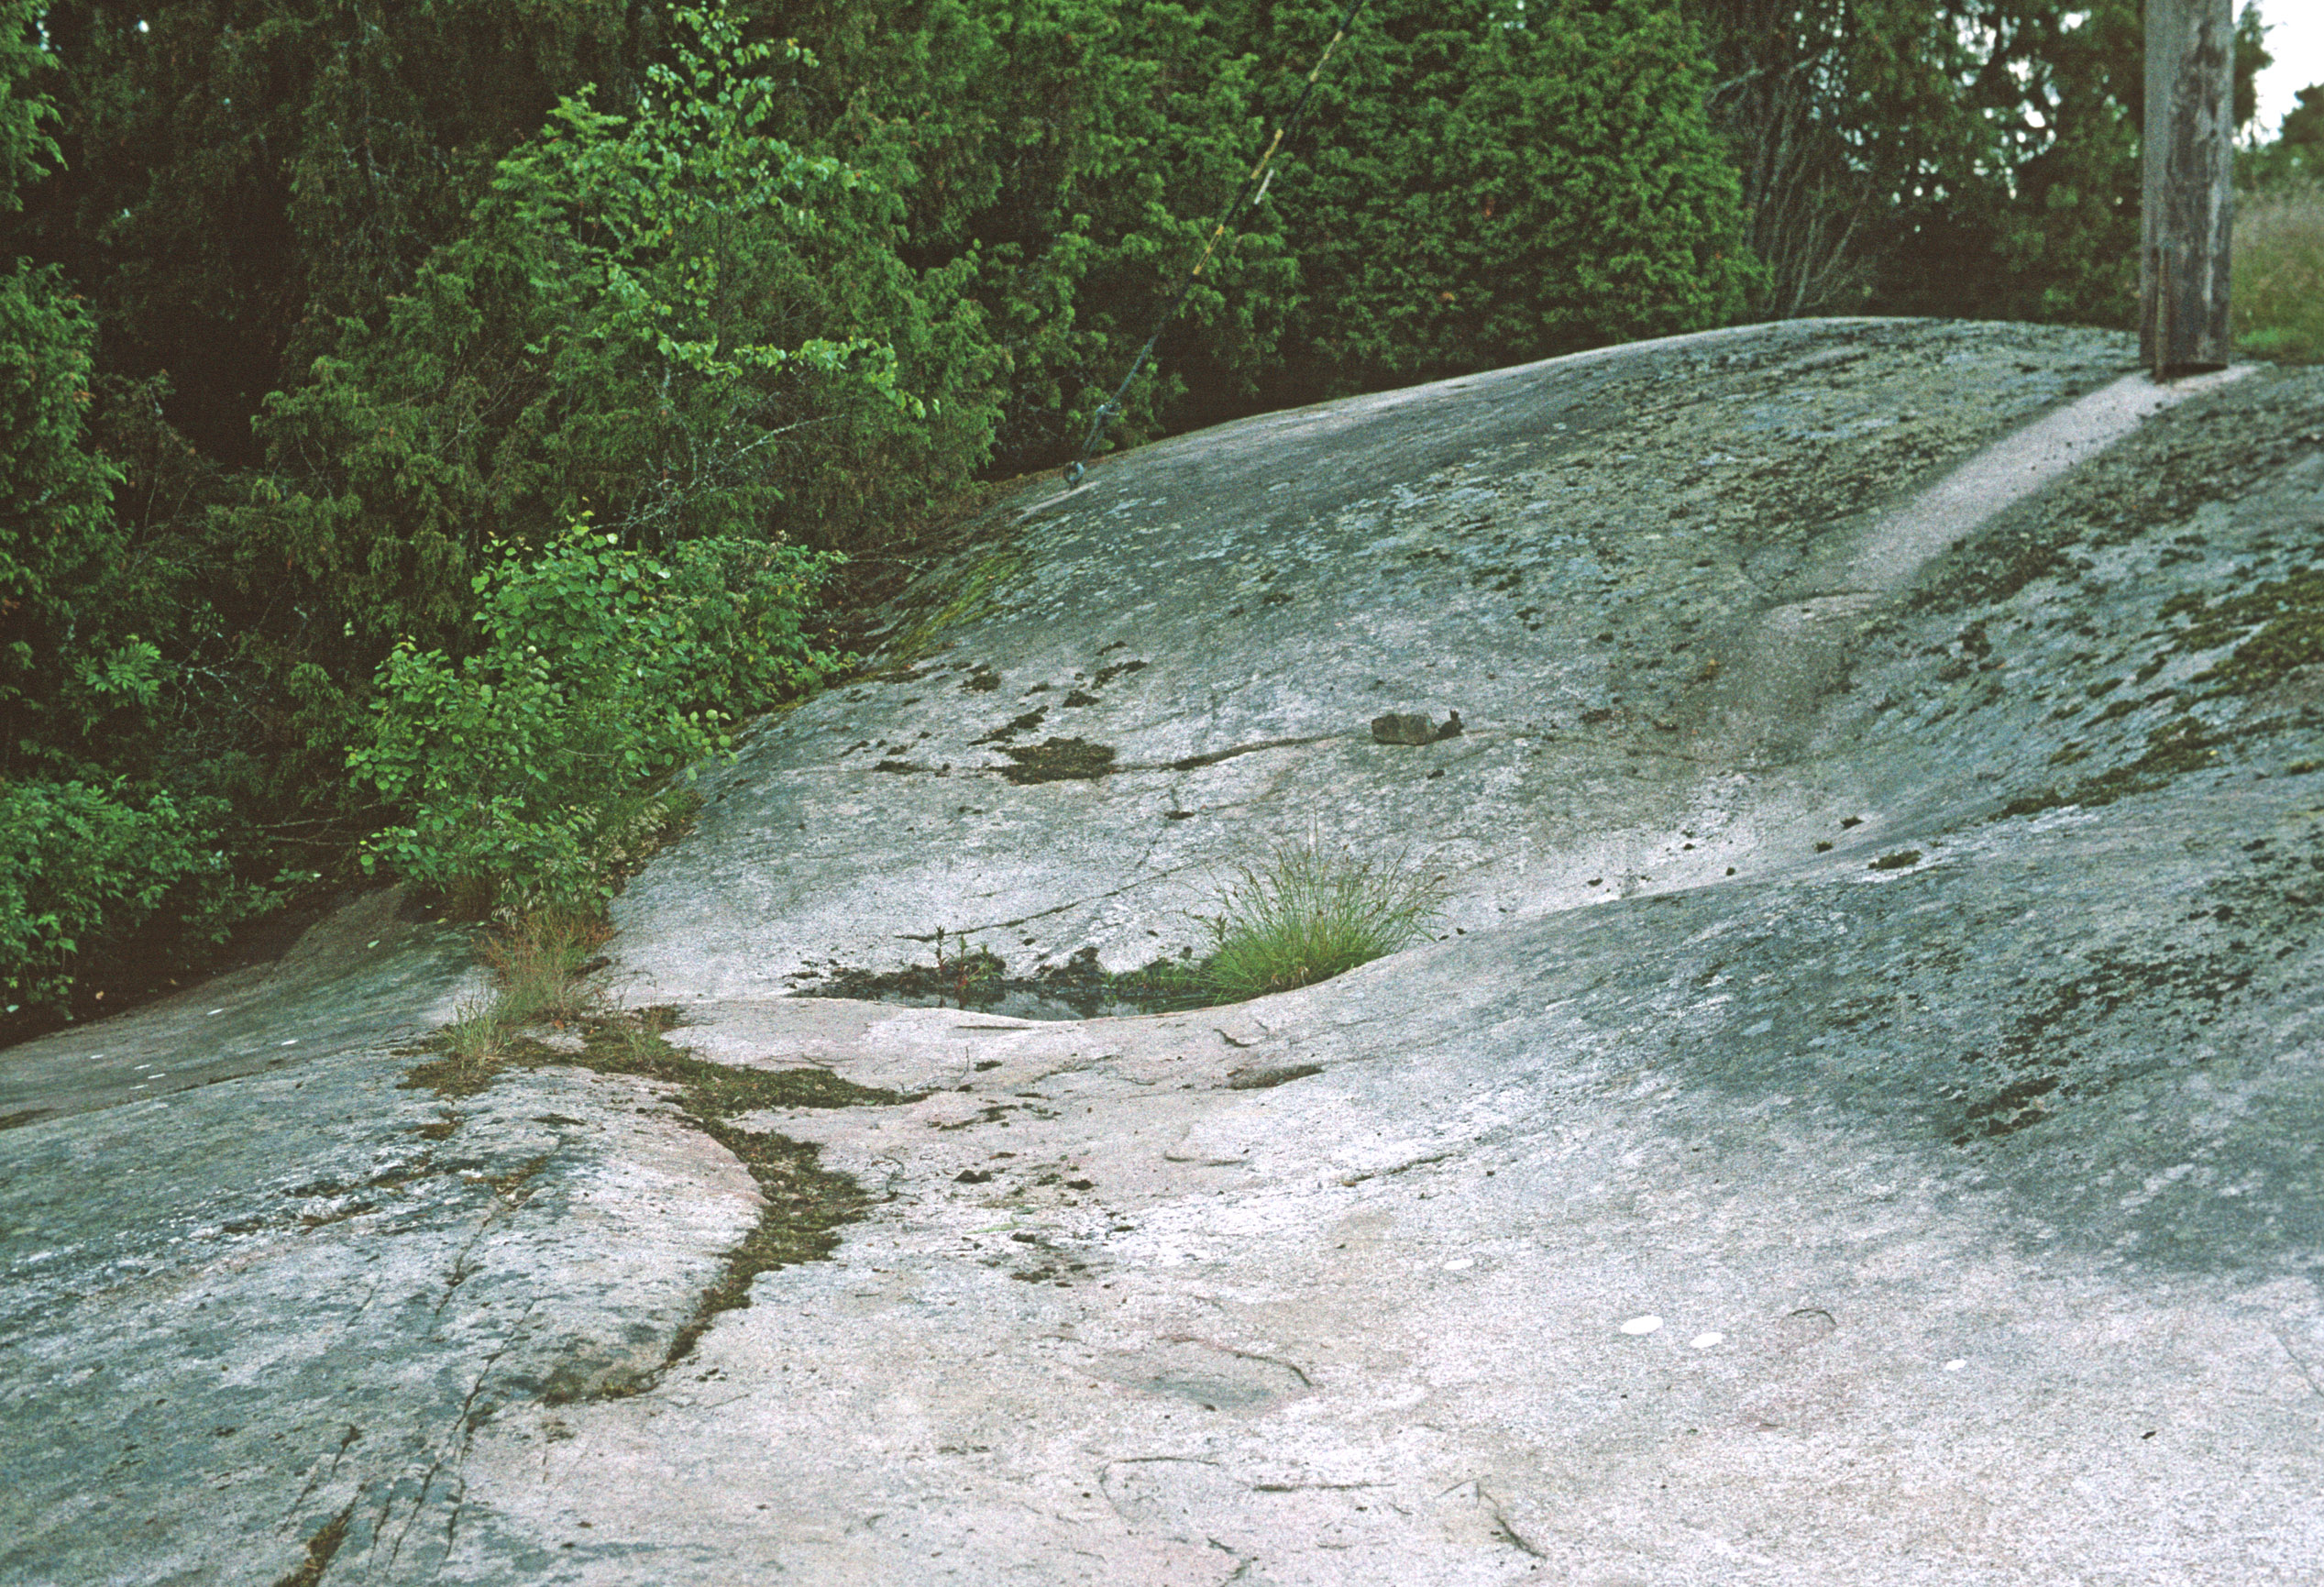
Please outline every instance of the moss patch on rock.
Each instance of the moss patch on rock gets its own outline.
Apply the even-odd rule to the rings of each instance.
[[[723,1267],[667,1347],[665,1366],[684,1359],[719,1313],[749,1306],[751,1285],[760,1273],[830,1256],[839,1244],[838,1229],[864,1216],[870,1199],[854,1177],[822,1166],[818,1147],[771,1131],[745,1130],[732,1121],[741,1115],[769,1109],[896,1105],[916,1099],[907,1094],[854,1084],[828,1070],[810,1066],[766,1070],[710,1064],[670,1045],[664,1037],[679,1022],[677,1009],[664,1006],[593,1017],[581,1022],[580,1051],[557,1051],[528,1037],[516,1037],[488,1055],[450,1052],[408,1070],[405,1085],[431,1088],[448,1099],[476,1095],[510,1069],[568,1065],[676,1086],[671,1097],[684,1119],[733,1153],[755,1180],[763,1201],[759,1220],[743,1240],[723,1255]],[[617,1378],[593,1390],[600,1397],[621,1397],[652,1386],[650,1376]],[[577,1381],[572,1386],[551,1383],[543,1394],[546,1403],[561,1403],[590,1393]]]
[[[1028,785],[1063,780],[1095,780],[1111,773],[1117,755],[1116,748],[1076,738],[1052,737],[1037,746],[1004,748],[1003,753],[1015,764],[1002,770],[1003,777],[1012,784]]]

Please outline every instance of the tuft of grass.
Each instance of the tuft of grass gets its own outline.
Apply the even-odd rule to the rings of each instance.
[[[2256,356],[2295,362],[2324,361],[2324,184],[2312,183],[2240,197],[2234,226],[2232,270],[2232,327],[2238,348]]]
[[[473,1096],[487,1088],[501,1068],[512,1027],[502,1019],[496,997],[488,997],[462,1002],[453,1020],[435,1036],[433,1046],[438,1055],[408,1070],[403,1085],[430,1088],[447,1099]]]
[[[1219,1001],[1238,1001],[1320,982],[1393,952],[1419,937],[1441,916],[1447,894],[1444,879],[1410,870],[1406,865],[1328,851],[1312,837],[1306,843],[1285,845],[1264,865],[1240,867],[1216,916],[1199,917],[1213,937],[1213,951],[1196,973]]]
[[[500,981],[496,993],[464,1002],[432,1042],[437,1056],[409,1070],[405,1084],[431,1088],[447,1099],[473,1096],[487,1088],[510,1058],[515,1034],[528,1027],[578,1025],[602,1013],[602,997],[585,978],[603,963],[593,956],[612,932],[603,920],[567,911],[541,909],[518,918],[487,937],[479,952]]]
[[[501,983],[497,1012],[506,1030],[543,1023],[570,1025],[597,1011],[601,998],[584,980],[590,970],[600,966],[596,953],[611,936],[611,928],[602,920],[561,909],[541,908],[518,918],[487,938],[481,953]]]

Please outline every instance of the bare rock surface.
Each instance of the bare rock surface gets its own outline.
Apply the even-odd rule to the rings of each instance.
[[[736,1160],[643,1080],[528,1065],[453,1103],[398,1084],[413,1060],[375,1044],[97,1112],[59,1050],[0,1056],[23,1125],[0,1134],[0,1404],[18,1477],[0,1500],[0,1577],[10,1581],[1494,1583],[2313,1583],[2324,1543],[2324,371],[2258,369],[2155,391],[2119,336],[2018,325],[1825,321],[1653,343],[1227,426],[1109,461],[1074,494],[1024,502],[899,605],[887,670],[770,721],[706,785],[704,819],[619,901],[613,986],[687,1013],[673,1039],[716,1065],[827,1072],[904,1100],[738,1120],[814,1146],[872,1200],[832,1258],[779,1267],[671,1355],[734,1242],[777,1216]],[[928,964],[939,926],[1031,972],[1091,950],[1116,970],[1202,946],[1198,912],[1236,866],[1308,838],[1441,871],[1454,894],[1439,939],[1305,990],[1215,1010],[1066,1021],[792,996],[832,974]],[[379,1023],[422,1018],[455,986],[415,942]],[[143,1037],[183,1070],[222,1057],[198,1019]],[[1386,716],[1425,719],[1426,742],[1381,742]]]

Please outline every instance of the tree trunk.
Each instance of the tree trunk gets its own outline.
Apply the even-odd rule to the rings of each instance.
[[[2230,0],[2146,0],[2141,325],[2142,358],[2158,377],[2226,366],[2230,360],[2230,281],[2232,209],[2232,109],[2234,28]]]

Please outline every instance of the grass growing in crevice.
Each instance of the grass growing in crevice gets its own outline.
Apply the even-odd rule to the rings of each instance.
[[[516,1031],[545,1023],[561,1028],[576,1024],[602,1008],[602,997],[586,980],[604,962],[594,955],[612,932],[601,920],[565,910],[539,909],[508,921],[485,936],[478,953],[494,972],[500,986],[495,993],[465,1001],[432,1044],[439,1055],[407,1071],[407,1084],[428,1087],[447,1098],[472,1096],[489,1086],[502,1064]]]
[[[500,1019],[512,1029],[543,1022],[559,1026],[576,1023],[600,1009],[602,1000],[588,985],[586,975],[606,963],[597,953],[612,935],[609,923],[566,910],[544,909],[529,914],[512,927],[488,935],[480,953],[500,981],[501,990],[496,1007]]]
[[[1238,1001],[1314,984],[1383,956],[1417,939],[1441,916],[1448,894],[1445,880],[1388,862],[1330,850],[1312,840],[1282,847],[1265,865],[1241,867],[1222,899],[1218,914],[1201,919],[1213,938],[1212,952],[1193,973],[1220,1002]]]

